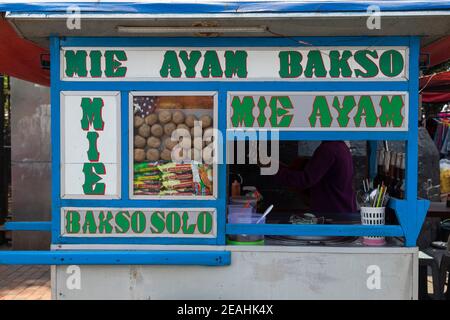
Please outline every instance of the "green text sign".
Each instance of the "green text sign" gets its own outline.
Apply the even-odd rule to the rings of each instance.
[[[293,93],[279,92],[259,94],[254,92],[236,92],[229,93],[227,105],[228,111],[227,115],[228,129],[238,130],[243,129],[271,129],[308,131],[312,130],[355,131],[381,130],[396,131],[405,131],[408,127],[408,96],[406,92],[377,92],[368,94],[359,92],[299,92]]]
[[[170,48],[144,47],[104,48],[62,47],[61,52],[61,79],[68,81],[147,81],[184,80],[193,81],[198,80],[225,81],[234,80],[243,81],[247,80],[256,81],[336,80],[350,81],[354,80],[369,81],[406,81],[408,77],[408,47],[344,47],[340,48],[316,47],[292,48],[288,47],[268,48]]]
[[[148,209],[142,209],[130,208],[126,209],[110,208],[63,208],[61,211],[61,228],[63,236],[80,237],[151,237],[182,237],[211,238],[216,237],[217,229],[217,225],[216,210],[207,208],[197,209],[172,209],[168,208]]]

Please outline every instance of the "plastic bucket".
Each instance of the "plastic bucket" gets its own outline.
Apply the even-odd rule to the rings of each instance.
[[[362,225],[385,225],[385,207],[361,207],[361,221]],[[367,237],[363,237],[363,244],[370,246],[381,246],[385,244],[385,237],[377,237],[369,236]]]
[[[252,206],[251,206],[247,208],[242,205],[228,205],[228,219],[229,223],[238,223],[236,222],[232,222],[236,220],[239,216],[241,220],[242,221],[242,219],[248,219],[248,221],[251,221],[251,215],[255,213],[256,209]],[[249,223],[251,222],[240,222],[243,223]]]
[[[251,213],[234,208],[232,208],[236,210],[231,214],[229,210],[228,222],[232,224],[255,224],[263,215],[256,213],[254,208],[250,208],[252,211]],[[264,235],[249,235],[244,234],[240,235],[228,235],[228,239],[230,244],[248,244],[246,245],[253,244],[251,245],[260,244],[264,244]],[[258,223],[263,225],[265,222],[265,218]],[[248,208],[244,208],[240,207],[242,209],[250,209]],[[230,205],[228,209],[230,210]]]

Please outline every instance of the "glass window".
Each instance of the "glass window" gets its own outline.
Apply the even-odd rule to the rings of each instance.
[[[133,147],[132,189],[131,196],[137,198],[165,197],[172,198],[199,198],[204,199],[215,196],[215,191],[214,136],[214,131],[216,124],[215,113],[216,95],[170,95],[151,93],[132,93],[133,127],[132,143]]]

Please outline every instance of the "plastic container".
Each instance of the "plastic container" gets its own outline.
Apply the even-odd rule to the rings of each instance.
[[[249,208],[245,208],[241,206],[233,205],[228,206],[229,211],[228,216],[228,223],[235,224],[249,224],[256,223],[263,215],[255,212],[255,208],[251,207]],[[228,235],[227,243],[235,245],[260,245],[264,244],[264,235],[249,235],[243,234],[241,235]],[[258,223],[261,224],[265,224],[265,218]]]
[[[361,207],[361,221],[362,225],[385,225],[385,207]],[[370,237],[363,237],[363,243],[368,246],[381,246],[386,243],[384,237],[374,237],[368,236]]]
[[[257,203],[257,199],[252,197],[249,197],[242,196],[238,197],[231,197],[229,200],[229,204],[231,205],[235,205],[243,207],[248,204],[253,207],[256,207]]]
[[[235,223],[230,221],[235,221],[235,217],[244,217],[242,218],[243,220],[246,216],[249,222],[251,219],[252,214],[256,212],[256,209],[252,206],[251,205],[247,208],[245,207],[241,204],[232,204],[228,205],[228,219],[230,223]]]

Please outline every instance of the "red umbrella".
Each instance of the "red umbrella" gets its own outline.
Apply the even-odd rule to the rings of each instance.
[[[18,36],[16,32],[8,22],[4,19],[0,17],[0,74],[4,74],[24,80],[43,85],[49,86],[50,82],[50,75],[49,70],[43,69],[41,66],[41,55],[48,55],[48,50],[44,49],[33,43]]]
[[[425,103],[446,103],[450,102],[450,93],[444,92],[424,92],[426,93],[422,93],[422,102]]]
[[[442,72],[431,75],[424,76],[420,78],[420,86],[421,90],[432,90],[436,91],[437,88],[442,87],[446,87],[447,90],[450,89],[450,71],[444,71],[446,72]]]
[[[449,60],[450,58],[450,36],[445,36],[436,41],[433,42],[425,47],[421,48],[421,54],[428,54],[430,59],[429,63],[429,67],[433,67]]]

